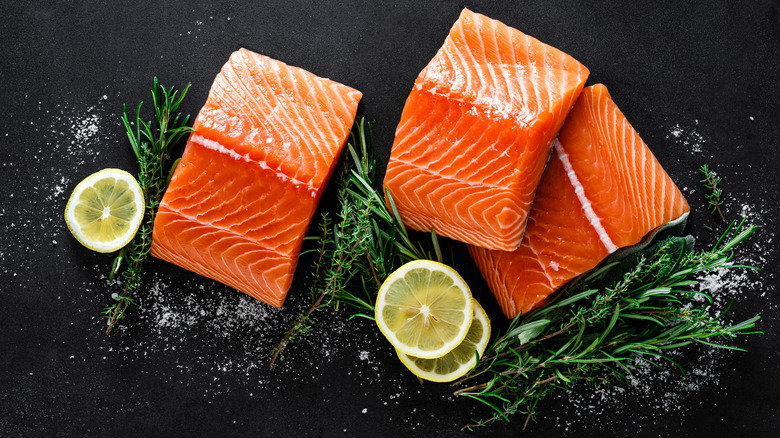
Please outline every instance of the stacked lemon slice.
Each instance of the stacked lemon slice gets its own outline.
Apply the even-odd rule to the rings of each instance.
[[[375,308],[375,317],[380,330],[396,349],[400,359],[414,374],[423,379],[439,382],[452,381],[464,375],[475,365],[477,355],[482,355],[488,343],[490,332],[490,323],[482,307],[473,299],[469,288],[457,272],[443,264],[427,260],[419,260],[405,264],[388,277],[379,290]]]

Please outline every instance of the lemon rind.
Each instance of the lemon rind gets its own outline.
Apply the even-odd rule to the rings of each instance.
[[[420,358],[433,359],[443,356],[459,345],[467,335],[473,316],[473,300],[470,289],[464,280],[454,269],[444,264],[429,260],[416,260],[403,265],[391,274],[385,281],[380,289],[375,306],[375,319],[382,334],[387,338],[397,351]],[[466,303],[466,319],[468,323],[460,331],[457,336],[437,350],[427,351],[407,345],[400,341],[386,324],[381,316],[381,310],[383,306],[385,285],[390,284],[399,277],[404,275],[409,271],[421,266],[433,270],[437,270],[448,274],[463,293]]]
[[[106,168],[90,175],[77,184],[67,202],[64,214],[66,225],[73,236],[84,246],[96,252],[107,253],[117,251],[129,243],[135,235],[143,219],[145,202],[142,190],[135,177],[122,169]],[[95,184],[96,181],[106,177],[113,177],[126,181],[129,188],[139,200],[139,213],[129,223],[128,232],[116,239],[106,242],[98,242],[91,239],[82,233],[75,217],[75,209],[82,192]]]
[[[396,349],[399,360],[416,376],[422,379],[434,382],[441,383],[451,382],[465,375],[473,368],[476,363],[476,356],[473,356],[468,362],[464,363],[457,369],[447,374],[438,374],[422,370],[416,366],[412,357]],[[475,300],[473,300],[474,312],[474,319],[479,319],[483,326],[483,334],[478,343],[476,349],[481,357],[487,347],[491,332],[491,325],[486,313],[480,304]]]

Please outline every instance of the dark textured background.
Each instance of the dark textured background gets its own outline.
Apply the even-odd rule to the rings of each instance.
[[[0,291],[0,436],[61,435],[65,436],[226,435],[267,436],[663,436],[777,436],[780,426],[777,253],[772,250],[778,230],[778,90],[780,39],[778,2],[656,2],[496,1],[307,2],[274,0],[266,2],[119,2],[4,2],[0,7],[0,188]],[[71,189],[84,177],[106,166],[136,171],[119,119],[122,105],[148,100],[153,75],[167,85],[194,84],[182,108],[194,116],[205,100],[214,76],[231,52],[242,46],[357,88],[365,94],[358,113],[373,124],[377,160],[383,172],[403,104],[415,78],[438,49],[463,6],[502,21],[570,54],[591,69],[589,84],[601,82],[687,196],[693,209],[689,230],[703,247],[712,243],[724,226],[705,211],[696,168],[708,163],[723,177],[728,218],[738,218],[745,206],[763,229],[742,251],[764,271],[745,276],[740,291],[718,302],[733,301],[733,321],[760,313],[762,334],[737,340],[748,352],[713,353],[710,349],[688,347],[677,359],[700,373],[686,378],[669,368],[598,396],[587,387],[543,401],[538,419],[522,435],[523,417],[471,433],[458,431],[465,422],[488,412],[467,399],[453,399],[448,385],[418,384],[397,360],[372,323],[323,313],[316,317],[312,332],[289,346],[276,370],[267,371],[268,353],[307,302],[305,266],[299,271],[284,308],[278,312],[223,286],[163,262],[149,263],[146,283],[122,328],[106,337],[100,312],[117,288],[106,284],[110,259],[84,249],[69,235],[61,216]],[[463,272],[498,327],[503,319],[469,260],[461,261]]]

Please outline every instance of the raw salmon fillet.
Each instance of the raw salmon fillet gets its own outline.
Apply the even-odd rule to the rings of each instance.
[[[518,248],[532,200],[550,152],[551,143],[585,83],[589,72],[585,67],[568,55],[500,22],[464,9],[439,51],[419,75],[407,100],[397,129],[383,185],[390,191],[406,227],[422,231],[434,229],[440,235],[487,248],[509,250]]]
[[[490,250],[469,245],[471,254],[507,317],[527,312],[543,304],[549,295],[575,277],[592,269],[608,255],[620,248],[639,243],[647,233],[689,211],[687,202],[680,191],[612,100],[605,86],[599,84],[585,88],[565,122],[553,147],[553,154],[543,174],[520,247],[512,252]]]
[[[158,210],[153,231],[152,255],[218,281],[280,308],[290,287],[303,239],[322,192],[332,172],[353,123],[361,93],[349,87],[241,48],[233,53],[214,81],[206,103],[197,117],[183,155]]]

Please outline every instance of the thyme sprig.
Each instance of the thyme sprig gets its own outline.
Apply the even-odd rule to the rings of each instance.
[[[338,200],[340,209],[335,215],[335,221],[328,212],[323,213],[319,228],[320,236],[309,239],[318,241],[317,258],[314,265],[314,283],[311,287],[312,295],[311,306],[296,321],[273,351],[269,366],[273,367],[279,355],[290,341],[303,332],[310,330],[311,316],[316,311],[328,307],[338,309],[341,304],[349,305],[358,311],[352,316],[373,319],[374,303],[379,287],[392,271],[406,261],[421,259],[443,260],[435,233],[431,231],[431,246],[427,248],[412,238],[403,223],[389,191],[384,194],[375,188],[375,167],[370,125],[360,118],[352,131],[340,168]]]
[[[622,262],[624,273],[621,278],[605,287],[587,278],[577,282],[558,296],[554,302],[531,314],[514,318],[505,333],[496,337],[470,373],[455,384],[483,377],[483,382],[455,391],[455,395],[468,397],[483,403],[492,409],[494,415],[464,426],[469,429],[501,420],[509,421],[510,415],[519,413],[526,415],[525,425],[535,415],[540,401],[558,390],[570,390],[578,381],[593,384],[625,379],[635,362],[644,362],[656,365],[659,360],[666,360],[684,371],[666,352],[694,343],[735,350],[743,350],[731,345],[713,342],[719,338],[729,340],[741,335],[759,333],[752,330],[759,316],[731,325],[724,323],[721,316],[713,316],[702,303],[693,299],[697,295],[712,303],[710,295],[692,289],[697,283],[696,274],[720,268],[752,268],[731,263],[734,248],[754,233],[756,226],[745,227],[744,220],[736,226],[733,221],[711,250],[692,252],[685,238],[672,237],[654,245],[642,253]]]
[[[711,171],[705,163],[699,170],[703,174],[704,178],[700,181],[709,192],[704,195],[708,203],[708,208],[711,213],[715,213],[717,212],[721,220],[726,220],[721,209],[721,205],[723,204],[722,195],[723,193],[719,186],[721,179],[715,175],[714,171]]]
[[[110,281],[125,266],[122,275],[124,285],[121,292],[113,295],[114,303],[104,309],[103,313],[107,319],[106,335],[111,332],[117,321],[125,317],[127,307],[132,304],[137,304],[132,294],[140,285],[142,280],[143,264],[151,250],[153,224],[158,206],[167,187],[178,160],[168,170],[166,163],[170,157],[170,148],[193,129],[187,125],[190,115],[183,116],[177,111],[191,84],[188,84],[180,94],[172,87],[168,89],[162,87],[155,76],[152,92],[156,126],[149,122],[145,122],[141,117],[142,101],[138,106],[132,123],[126,104],[122,117],[130,144],[138,162],[138,180],[145,197],[144,217],[138,231],[132,241],[118,252],[114,259],[109,277]]]

